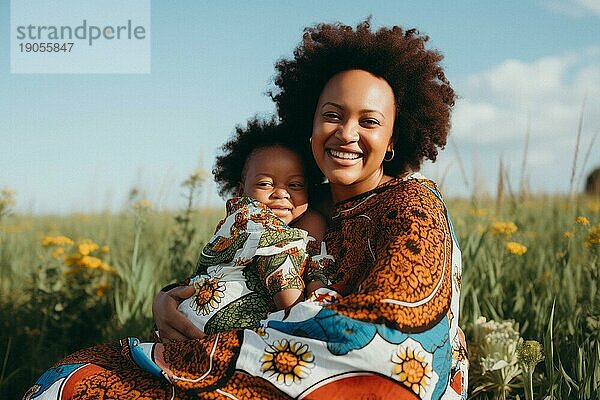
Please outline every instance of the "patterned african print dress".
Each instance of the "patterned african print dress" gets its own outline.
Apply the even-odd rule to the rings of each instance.
[[[294,288],[304,291],[304,284],[301,276],[307,260],[306,245],[309,239],[306,231],[290,227],[273,213],[266,205],[248,197],[237,197],[227,201],[227,217],[220,222],[213,237],[203,249],[198,259],[196,275],[189,281],[196,289],[194,295],[180,304],[179,309],[198,327],[205,333],[210,334],[227,330],[253,327],[271,311],[275,309],[272,299],[275,294],[281,291]]]
[[[371,191],[337,205],[330,230],[325,237],[328,251],[335,257],[336,267],[320,271],[342,297],[329,296],[324,290],[320,298],[298,304],[289,310],[272,313],[255,329],[221,332],[202,339],[165,344],[164,359],[174,375],[170,382],[153,376],[150,368],[139,368],[133,359],[131,339],[83,350],[64,359],[39,379],[32,398],[54,383],[64,388],[62,398],[54,395],[36,397],[45,399],[140,398],[215,399],[465,399],[468,361],[457,323],[461,268],[460,252],[445,206],[435,185],[417,173],[406,179],[394,179]]]

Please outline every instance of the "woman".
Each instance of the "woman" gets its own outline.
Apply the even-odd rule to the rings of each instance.
[[[168,375],[170,383],[140,370],[131,359],[131,340],[81,351],[58,363],[62,366],[77,365],[87,370],[75,379],[70,371],[60,383],[70,391],[65,398],[123,397],[134,398],[266,398],[330,399],[335,398],[455,399],[466,398],[467,361],[457,322],[461,267],[460,253],[445,207],[435,184],[416,173],[425,158],[435,160],[438,148],[445,145],[454,93],[439,65],[441,55],[424,47],[427,37],[395,27],[372,32],[367,21],[355,28],[330,23],[307,29],[293,59],[278,62],[276,84],[280,90],[272,94],[282,121],[308,134],[297,146],[302,147],[309,140],[316,163],[328,180],[333,206],[330,225],[325,236],[328,252],[334,256],[336,268],[317,274],[343,297],[333,302],[317,301],[300,303],[290,309],[274,313],[256,329],[221,333],[197,340],[165,341],[154,349],[155,362]],[[176,305],[189,289],[177,288],[156,297],[155,314],[162,338],[179,339],[196,334],[176,316]]]

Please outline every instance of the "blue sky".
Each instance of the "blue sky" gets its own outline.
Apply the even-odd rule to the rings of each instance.
[[[151,74],[10,74],[10,2],[0,3],[0,188],[8,187],[16,191],[17,211],[40,213],[89,212],[123,208],[129,189],[138,187],[159,209],[183,206],[179,184],[199,166],[209,171],[220,146],[227,140],[234,126],[257,114],[269,114],[275,109],[265,93],[271,87],[275,60],[289,56],[300,40],[303,28],[318,22],[339,21],[353,25],[370,14],[374,25],[413,27],[430,36],[430,46],[443,52],[446,72],[460,97],[453,116],[452,141],[433,165],[424,165],[424,173],[442,182],[446,196],[467,195],[474,190],[494,194],[499,162],[502,157],[513,188],[519,184],[526,130],[530,132],[528,159],[525,175],[533,192],[567,192],[579,118],[583,109],[582,144],[586,146],[600,129],[600,0],[513,1],[328,1],[174,1],[151,2]],[[217,205],[221,203],[212,184],[206,184],[198,205]],[[589,156],[585,173],[600,164],[600,143],[596,143]],[[580,166],[586,151],[579,152]]]

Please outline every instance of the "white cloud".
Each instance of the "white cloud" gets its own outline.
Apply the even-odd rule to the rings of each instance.
[[[550,0],[542,3],[544,7],[545,7],[551,11],[573,17],[584,17],[592,15],[600,16],[600,0]]]
[[[454,112],[452,134],[461,154],[468,178],[477,175],[489,183],[489,189],[494,188],[498,173],[498,164],[501,157],[510,172],[514,187],[521,176],[521,169],[526,133],[529,129],[529,143],[526,174],[529,178],[533,189],[540,191],[566,191],[568,188],[580,115],[583,107],[583,124],[579,162],[580,167],[585,149],[594,134],[600,130],[600,48],[589,48],[575,52],[541,58],[530,62],[507,60],[489,69],[470,76],[462,82],[456,82],[455,87],[460,97]],[[455,170],[447,175],[456,175],[458,186],[463,186],[454,152],[450,148],[440,156],[440,166],[430,166],[428,170],[433,169],[433,177],[441,175],[450,163]],[[600,153],[597,149],[591,152],[586,171],[600,164]],[[459,190],[457,194],[464,194],[464,190]]]

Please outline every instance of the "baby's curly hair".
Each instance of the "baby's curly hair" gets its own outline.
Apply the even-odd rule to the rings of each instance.
[[[277,122],[274,117],[267,119],[262,119],[255,117],[248,121],[245,126],[237,126],[233,135],[221,148],[222,154],[217,156],[212,172],[219,189],[219,194],[223,197],[236,195],[242,181],[246,163],[252,153],[259,149],[280,146],[290,150],[299,155],[303,163],[306,184],[310,194],[311,186],[320,183],[321,175],[315,164],[308,145],[308,139],[303,144],[298,139],[301,135],[296,131]]]
[[[275,89],[268,93],[276,103],[279,116],[284,123],[295,127],[305,137],[311,135],[313,118],[320,95],[326,83],[336,74],[343,71],[355,69],[365,70],[386,80],[393,90],[395,98],[396,114],[393,132],[395,156],[392,161],[383,163],[385,174],[396,176],[410,169],[418,171],[424,158],[435,161],[439,149],[445,146],[450,126],[450,111],[455,99],[455,94],[439,64],[443,57],[438,51],[424,49],[429,37],[420,34],[416,29],[404,30],[397,26],[371,31],[370,18],[358,24],[356,28],[339,23],[318,25],[305,29],[302,43],[295,49],[293,58],[279,60],[276,65]]]

